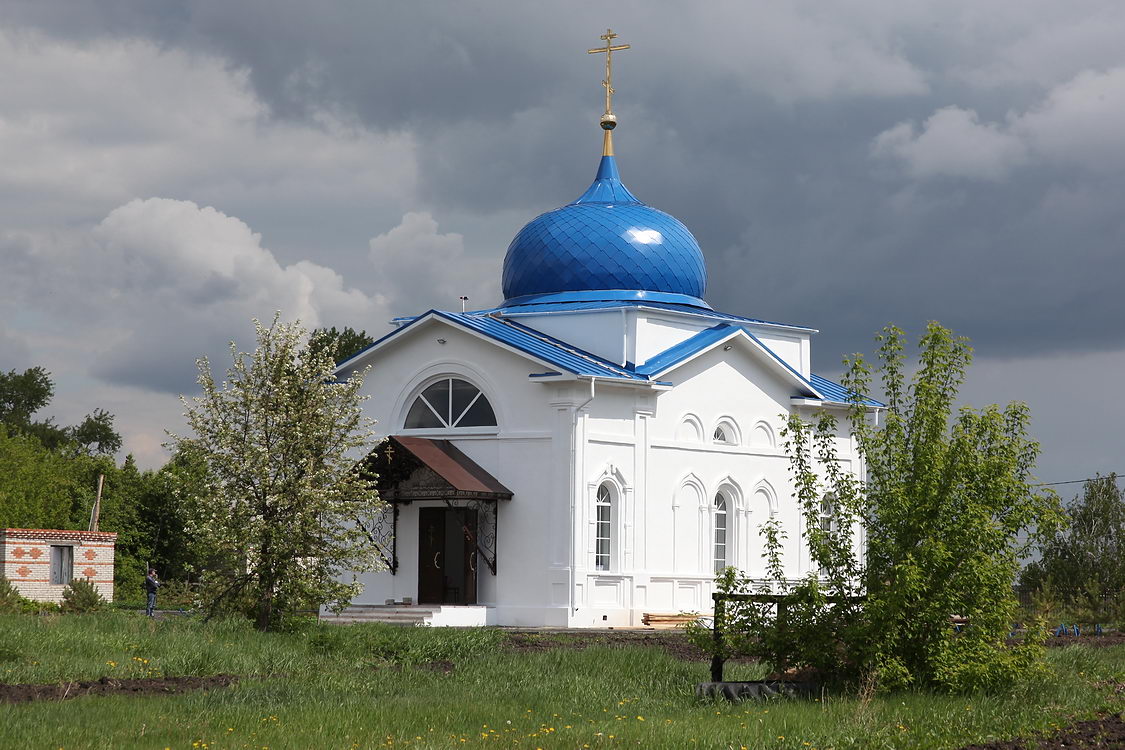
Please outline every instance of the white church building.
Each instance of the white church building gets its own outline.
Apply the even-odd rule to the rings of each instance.
[[[510,243],[502,268],[503,301],[493,308],[466,312],[432,310],[395,320],[396,329],[339,366],[340,376],[371,366],[364,386],[369,412],[388,439],[369,457],[388,509],[369,525],[388,569],[358,576],[365,587],[353,606],[407,601],[433,609],[432,623],[573,627],[637,626],[645,613],[709,612],[715,573],[727,565],[764,577],[760,524],[776,516],[787,533],[784,563],[792,579],[809,573],[810,561],[780,433],[788,414],[847,409],[848,392],[810,371],[813,329],[718,312],[705,301],[706,275],[703,252],[689,230],[675,217],[642,203],[622,184],[611,145],[613,119],[607,95],[603,155],[593,184],[573,202],[532,219]],[[863,473],[852,438],[842,432],[837,447],[845,467]]]

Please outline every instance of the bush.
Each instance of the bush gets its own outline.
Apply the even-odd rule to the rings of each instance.
[[[59,606],[52,602],[40,602],[23,597],[9,580],[0,574],[0,614],[38,614],[53,613],[59,611]]]
[[[919,343],[919,368],[908,382],[903,332],[889,326],[880,338],[878,374],[887,395],[881,424],[870,419],[871,404],[861,397],[872,388],[874,371],[857,354],[842,384],[851,392],[848,420],[841,425],[833,410],[791,415],[783,432],[797,502],[803,515],[802,534],[815,570],[798,583],[787,579],[781,559],[784,531],[772,519],[761,527],[767,579],[755,583],[735,575],[720,576],[717,591],[786,595],[784,617],[773,604],[731,603],[720,626],[747,634],[730,643],[769,662],[776,671],[812,669],[831,679],[886,689],[933,688],[950,692],[1000,689],[1042,671],[1044,629],[1036,623],[1017,647],[1005,643],[1018,606],[1012,588],[1026,544],[1020,542],[1023,531],[1051,535],[1063,519],[1056,496],[1029,483],[1039,446],[1027,434],[1030,415],[1024,404],[956,409],[959,388],[972,357],[967,341],[932,322]],[[836,449],[853,438],[867,468],[862,479],[849,471]],[[954,629],[951,617],[966,618],[968,627]]]
[[[196,589],[189,581],[162,581],[158,594],[158,606],[162,609],[172,609],[187,610],[194,609],[198,604],[198,595]]]
[[[0,613],[5,614],[17,613],[21,611],[24,598],[19,593],[8,579],[4,576],[0,574]]]
[[[92,583],[83,579],[75,579],[63,590],[63,602],[61,606],[62,611],[66,613],[88,613],[97,611],[105,607],[107,603]]]

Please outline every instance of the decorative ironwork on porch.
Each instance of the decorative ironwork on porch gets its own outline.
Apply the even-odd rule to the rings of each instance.
[[[449,441],[405,436],[390,436],[363,461],[362,469],[377,475],[377,484],[381,497],[389,503],[387,509],[376,518],[358,520],[392,573],[399,569],[396,538],[400,506],[423,500],[440,501],[453,510],[463,509],[476,511],[476,525],[469,523],[466,514],[459,514],[466,539],[470,539],[492,574],[497,570],[498,509],[500,500],[510,500],[513,493]]]

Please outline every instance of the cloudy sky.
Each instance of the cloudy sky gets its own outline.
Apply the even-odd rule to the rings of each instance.
[[[673,213],[694,231],[708,259],[711,305],[727,311],[816,327],[814,369],[836,375],[843,353],[871,349],[871,335],[890,320],[913,332],[934,318],[973,340],[978,356],[964,394],[971,404],[1028,400],[1044,450],[1038,476],[1047,482],[1125,469],[1120,443],[1125,407],[1116,396],[1125,364],[1125,3],[1052,0],[642,3],[380,2],[2,0],[0,18],[0,370],[45,365],[57,380],[56,417],[67,424],[98,406],[115,413],[127,446],[148,467],[163,462],[163,430],[180,426],[178,394],[191,391],[200,353],[222,362],[227,340],[247,341],[252,316],[268,317],[276,309],[311,326],[348,325],[381,334],[391,316],[456,305],[459,293],[483,307],[498,302],[500,265],[509,240],[528,219],[577,197],[593,176],[600,147],[601,58],[584,54],[610,25],[634,48],[615,57],[618,162],[626,182],[642,200]]]

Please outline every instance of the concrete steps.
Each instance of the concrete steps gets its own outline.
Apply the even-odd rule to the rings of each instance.
[[[480,606],[440,605],[394,605],[352,604],[338,614],[326,611],[321,612],[319,618],[322,622],[338,624],[383,623],[410,626],[479,626],[487,624],[488,616],[488,608]]]
[[[426,624],[440,607],[421,606],[369,605],[351,605],[337,615],[330,612],[321,612],[320,619],[325,622],[347,624],[375,622],[413,626]]]

